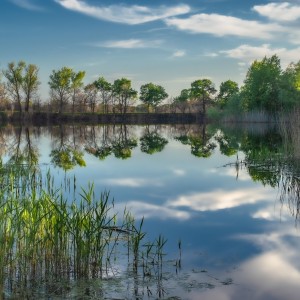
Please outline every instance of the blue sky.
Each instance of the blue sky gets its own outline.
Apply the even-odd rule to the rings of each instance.
[[[143,83],[152,82],[164,86],[171,97],[175,96],[184,88],[188,88],[193,80],[210,77],[218,89],[220,82],[230,79],[242,84],[250,62],[275,53],[279,55],[284,68],[291,62],[300,60],[300,0],[279,1],[248,0],[172,0],[123,0],[117,1],[81,0],[0,0],[0,70],[5,69],[8,62],[22,60],[39,66],[42,85],[40,93],[43,99],[47,99],[49,89],[47,83],[51,71],[65,66],[72,67],[75,71],[86,70],[85,84],[91,82],[102,75],[111,82],[118,78],[126,77],[132,80],[133,87],[138,90]]]

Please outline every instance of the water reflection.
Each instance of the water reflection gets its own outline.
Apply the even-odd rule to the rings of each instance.
[[[300,270],[298,249],[300,245],[299,233],[295,223],[299,216],[300,175],[299,160],[287,150],[288,139],[274,128],[258,128],[254,130],[209,127],[204,125],[148,126],[137,127],[125,125],[107,126],[60,126],[42,128],[1,128],[0,137],[3,165],[22,165],[31,174],[45,164],[42,173],[49,169],[54,173],[58,184],[65,178],[76,178],[77,186],[85,186],[92,180],[95,184],[95,194],[109,189],[115,200],[115,211],[123,211],[126,206],[137,219],[145,217],[145,229],[150,238],[161,233],[168,238],[167,252],[176,257],[178,239],[183,241],[182,271],[175,274],[175,268],[160,282],[152,283],[147,287],[123,270],[115,283],[122,293],[129,293],[132,299],[135,290],[145,300],[150,289],[152,299],[159,296],[153,283],[160,289],[162,299],[174,296],[189,299],[210,299],[297,299],[300,289],[298,285]],[[123,282],[127,282],[129,287],[124,287]],[[117,299],[121,295],[112,293]],[[90,293],[96,292],[90,287]]]

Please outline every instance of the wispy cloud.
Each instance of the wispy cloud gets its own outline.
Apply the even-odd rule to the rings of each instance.
[[[300,6],[298,5],[294,5],[290,3],[286,2],[282,2],[284,3],[269,3],[265,5],[257,5],[253,7],[254,12],[255,11],[262,16],[269,18],[269,19],[277,21],[290,22],[300,19]]]
[[[260,46],[252,46],[247,44],[243,44],[238,47],[228,50],[221,51],[219,52],[224,54],[228,57],[234,58],[246,63],[249,63],[257,59],[261,59],[265,56],[271,56],[276,54],[280,57],[283,67],[286,67],[289,63],[293,62],[297,62],[299,59],[300,47],[292,49],[282,48],[272,48],[270,44],[264,44]]]
[[[116,5],[104,6],[94,6],[89,4],[85,1],[73,0],[54,0],[63,7],[70,10],[74,11],[96,18],[112,22],[123,23],[132,25],[136,24],[140,24],[153,21],[164,19],[170,17],[184,14],[190,12],[190,7],[184,4],[170,7],[166,6],[161,6],[157,8],[152,8],[144,6],[135,5],[131,6],[127,6],[120,4]]]
[[[170,26],[174,27],[180,30],[185,31],[192,33],[198,34],[203,33],[210,34],[221,37],[224,36],[234,36],[250,38],[267,39],[272,39],[275,33],[286,31],[282,26],[275,23],[262,23],[257,21],[249,20],[244,20],[239,18],[217,14],[197,14],[191,16],[187,18],[169,18],[165,20],[166,24]]]
[[[173,57],[184,57],[186,54],[187,53],[183,50],[178,50],[174,52],[172,56]]]
[[[9,1],[16,5],[22,8],[29,10],[38,11],[42,11],[43,9],[42,7],[37,5],[33,2],[30,0],[11,0]]]
[[[101,43],[97,43],[93,45],[98,47],[115,48],[123,48],[127,49],[144,48],[155,48],[160,46],[163,42],[164,41],[158,40],[150,40],[133,39],[130,39],[126,40],[116,40],[108,41]]]

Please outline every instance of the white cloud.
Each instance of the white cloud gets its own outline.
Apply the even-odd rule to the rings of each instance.
[[[300,6],[298,5],[293,5],[287,2],[282,2],[284,3],[269,3],[265,5],[257,5],[253,7],[253,10],[260,14],[261,15],[266,17],[272,20],[279,21],[289,22],[294,21],[298,19],[300,19]]]
[[[162,43],[162,41],[161,40],[157,40],[147,41],[139,39],[130,39],[126,40],[122,40],[108,41],[103,43],[97,44],[94,45],[99,47],[116,48],[123,48],[127,49],[144,48],[155,48],[161,45]]]
[[[293,62],[297,62],[299,59],[300,47],[292,49],[282,48],[272,48],[270,44],[264,44],[260,46],[252,46],[245,44],[238,47],[229,50],[219,51],[224,54],[228,57],[234,58],[246,63],[250,63],[257,59],[260,60],[265,56],[269,57],[275,54],[277,54],[281,60],[282,66],[285,68],[289,63]]]
[[[189,32],[194,33],[202,33],[211,34],[217,36],[228,36],[226,35],[234,36],[261,39],[272,39],[275,33],[286,31],[283,27],[275,23],[261,23],[257,21],[248,20],[244,20],[239,18],[217,14],[197,14],[186,18],[170,18],[165,20],[167,25],[175,27],[180,30]]]
[[[203,54],[205,55],[203,56],[210,57],[217,57],[220,55],[218,53],[212,52],[210,53]]]
[[[174,52],[172,56],[173,57],[182,57],[186,55],[186,52],[182,50],[178,50]]]
[[[171,7],[163,6],[156,8],[151,8],[144,6],[135,5],[131,6],[120,5],[101,6],[97,6],[89,5],[86,1],[72,0],[54,0],[59,4],[65,8],[71,10],[93,17],[103,20],[120,23],[130,24],[131,25],[144,23],[164,19],[170,17],[179,15],[187,13],[190,11],[190,7],[184,4]]]
[[[10,0],[12,3],[20,7],[25,9],[30,10],[38,11],[43,10],[42,7],[39,6],[33,3],[32,1],[28,0]]]
[[[186,175],[186,171],[181,169],[174,169],[173,172],[176,176],[185,176]]]

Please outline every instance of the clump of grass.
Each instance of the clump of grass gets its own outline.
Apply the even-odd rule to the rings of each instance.
[[[102,278],[114,273],[113,255],[117,252],[117,247],[123,249],[125,245],[128,250],[128,260],[133,258],[131,263],[136,273],[140,266],[141,250],[144,246],[145,232],[142,230],[144,219],[137,225],[133,216],[128,212],[124,211],[124,217],[119,220],[117,214],[113,212],[114,200],[110,199],[109,192],[104,192],[96,199],[93,184],[81,190],[80,198],[76,200],[65,199],[61,189],[55,189],[53,179],[48,171],[45,182],[36,176],[34,181],[26,181],[26,177],[20,177],[10,172],[5,172],[0,168],[3,172],[0,182],[1,187],[0,192],[0,281],[1,287],[10,286],[15,282],[20,286],[29,284],[36,280],[44,282],[57,278],[64,280],[70,280],[86,278]],[[152,247],[158,258],[162,259],[162,249],[165,243],[163,238],[159,237]]]

